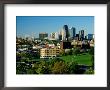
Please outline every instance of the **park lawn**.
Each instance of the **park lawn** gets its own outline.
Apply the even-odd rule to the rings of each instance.
[[[91,59],[91,55],[87,53],[83,54],[75,55],[70,55],[59,57],[62,59],[66,61],[67,62],[75,61],[79,64],[90,65],[92,64]]]

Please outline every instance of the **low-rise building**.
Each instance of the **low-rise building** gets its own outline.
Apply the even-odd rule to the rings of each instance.
[[[44,48],[40,49],[40,58],[52,58],[57,57],[58,54],[59,56],[60,51],[61,50],[57,47],[53,48]]]
[[[72,43],[67,41],[63,41],[61,42],[60,43],[60,48],[63,49],[71,49],[72,48],[71,44]]]
[[[93,47],[94,47],[94,40],[91,40],[90,42],[90,46]]]

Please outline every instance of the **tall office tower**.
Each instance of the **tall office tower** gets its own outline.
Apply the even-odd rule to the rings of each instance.
[[[58,35],[58,39],[61,40],[62,40],[62,31],[59,31]]]
[[[68,26],[66,25],[63,26],[63,30],[65,33],[65,38],[68,42],[68,37],[70,36],[68,28]]]
[[[84,33],[84,37],[86,41],[87,39],[87,31],[85,29]]]
[[[83,41],[84,39],[84,30],[80,30],[82,31],[79,31],[79,40]]]
[[[60,33],[58,38],[60,39],[58,40],[62,40],[62,35]]]
[[[81,40],[84,40],[84,30],[81,30]]]
[[[58,32],[56,32],[55,35],[55,39],[58,40]]]
[[[69,34],[70,34],[69,37],[73,36],[72,35],[71,32],[71,28],[68,28]]]
[[[79,40],[81,40],[81,31],[79,31]]]
[[[74,39],[76,35],[76,30],[73,26],[71,29],[71,33],[70,34],[71,38],[73,38]]]
[[[71,28],[68,28],[69,34],[69,38],[68,36],[69,41],[73,39],[72,38],[71,35],[72,37],[71,32]]]
[[[48,37],[48,33],[44,32],[46,33],[39,33],[39,39],[45,39],[43,38]]]

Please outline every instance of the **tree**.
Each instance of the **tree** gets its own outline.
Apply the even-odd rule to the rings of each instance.
[[[89,51],[90,56],[91,54],[91,58],[92,66],[91,64],[93,71],[94,69],[94,47],[91,47]]]
[[[77,62],[69,62],[68,64],[67,62],[68,68],[68,73],[70,74],[74,74],[78,73],[79,67]]]
[[[93,71],[94,69],[94,55],[92,55],[91,58],[92,66],[91,64]]]
[[[94,55],[94,47],[91,47],[88,52],[89,52],[90,55]]]
[[[31,54],[32,58],[36,58],[39,59],[40,58],[40,54],[36,49],[36,52],[33,51],[35,50],[31,51]]]
[[[36,74],[35,69],[33,68],[31,68],[27,70],[27,74]]]
[[[65,50],[64,49],[60,51],[60,55],[63,56],[65,56]]]
[[[21,64],[17,64],[16,67],[16,73],[19,74],[26,74],[26,70],[27,68],[26,63],[19,63]]]
[[[49,74],[50,73],[49,66],[47,62],[43,60],[41,60],[39,64],[36,65],[38,65],[37,68],[35,66],[36,73],[41,74]]]
[[[73,50],[71,49],[70,48],[69,55],[72,55],[73,54]]]
[[[16,61],[20,61],[21,60],[21,56],[20,53],[16,53]]]
[[[75,55],[80,54],[80,48],[75,48],[73,51],[73,52]]]
[[[53,67],[52,68],[52,73],[55,74],[66,74],[67,72],[67,65],[62,61],[59,61],[55,62]]]

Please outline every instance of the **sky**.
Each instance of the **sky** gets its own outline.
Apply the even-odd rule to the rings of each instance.
[[[38,37],[40,32],[47,32],[49,34],[53,32],[59,32],[63,27],[63,25],[68,25],[68,28],[75,27],[76,29],[76,33],[78,33],[81,29],[82,31],[82,29],[86,31],[87,34],[94,34],[94,16],[16,16],[16,26],[17,36],[23,37],[26,36],[31,36]]]

